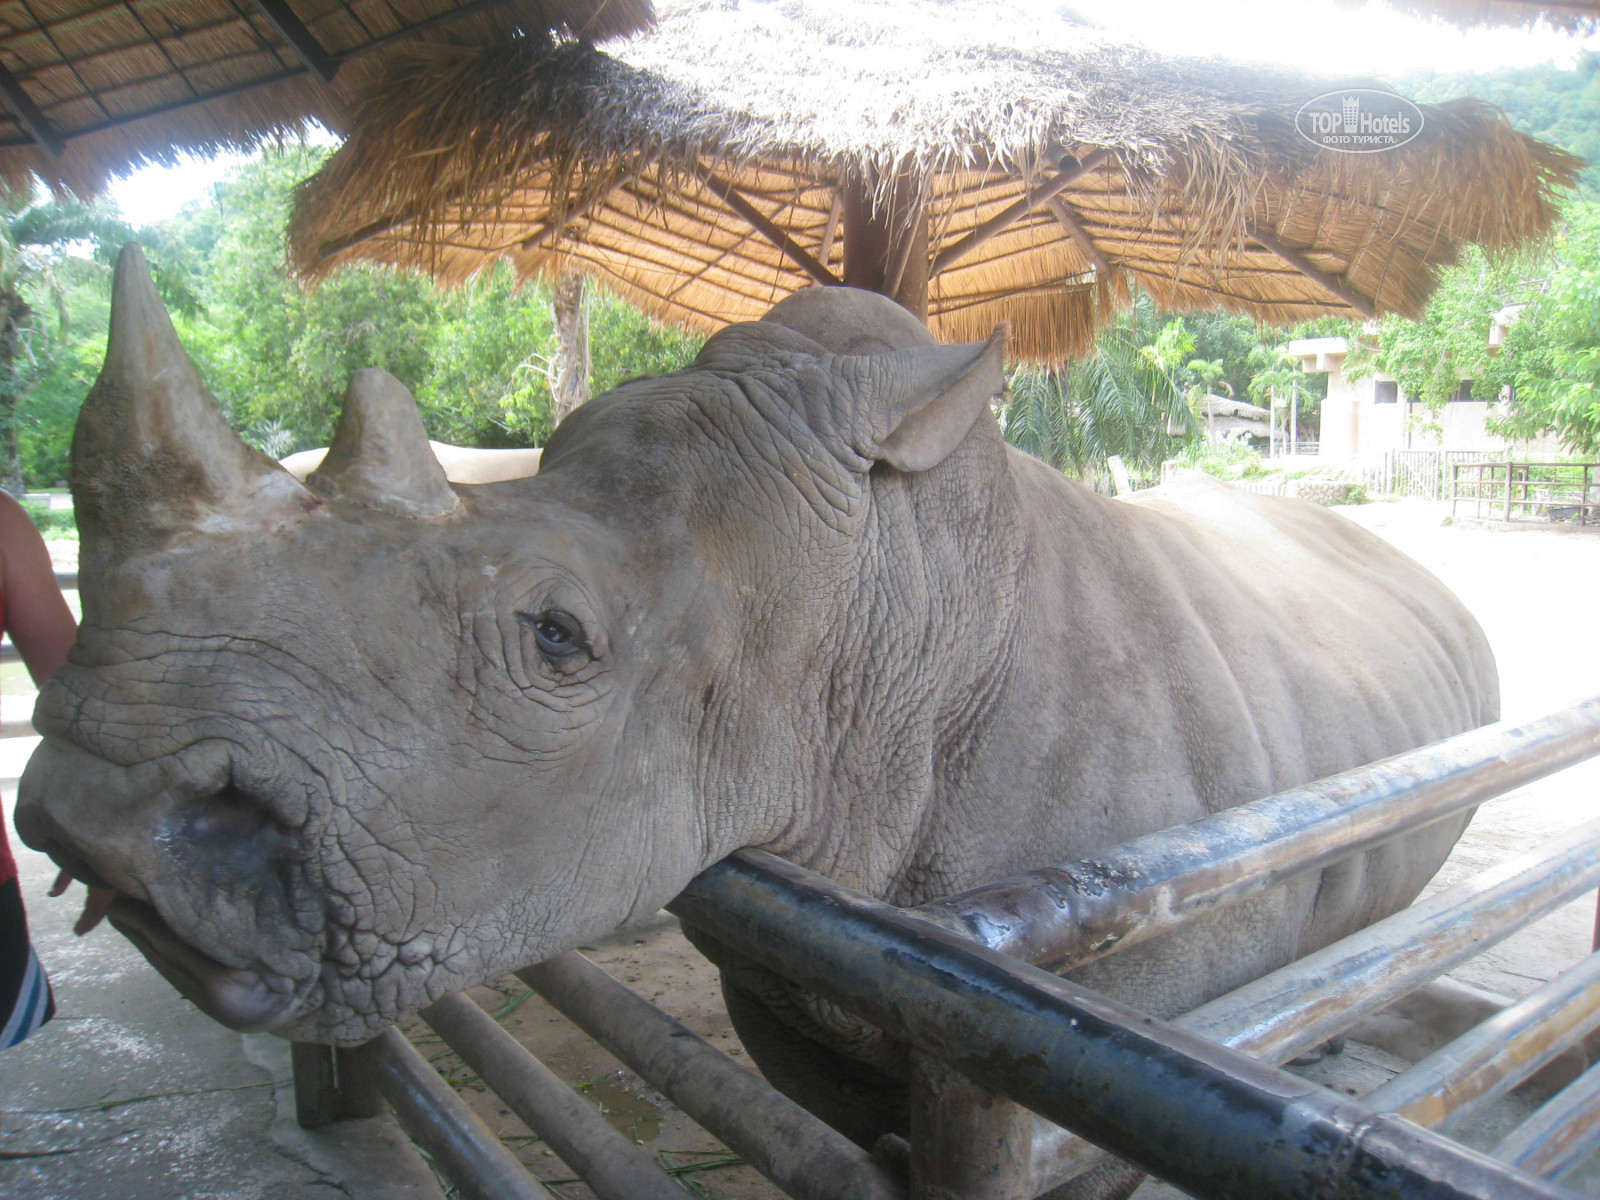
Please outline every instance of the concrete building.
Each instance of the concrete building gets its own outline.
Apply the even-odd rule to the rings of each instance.
[[[1512,454],[1518,457],[1560,455],[1562,451],[1557,439],[1543,438],[1516,443],[1487,431],[1485,418],[1503,404],[1501,400],[1479,400],[1472,397],[1472,380],[1463,379],[1448,403],[1436,414],[1414,397],[1405,396],[1394,378],[1378,372],[1353,381],[1345,377],[1344,366],[1348,350],[1346,338],[1331,337],[1290,341],[1288,353],[1300,359],[1304,372],[1328,374],[1328,390],[1321,412],[1319,457],[1335,462],[1374,458],[1391,451],[1408,450],[1481,451]],[[1490,333],[1489,346],[1498,347],[1523,306],[1511,306],[1497,313]]]

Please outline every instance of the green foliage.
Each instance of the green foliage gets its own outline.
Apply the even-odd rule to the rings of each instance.
[[[1569,205],[1561,231],[1542,253],[1497,262],[1474,250],[1445,275],[1419,322],[1386,317],[1358,370],[1380,369],[1397,379],[1406,395],[1420,399],[1435,413],[1446,403],[1464,378],[1473,380],[1472,397],[1492,401],[1509,387],[1514,398],[1507,409],[1489,414],[1489,430],[1515,440],[1553,433],[1575,454],[1600,453],[1600,234],[1600,202],[1576,201]],[[1491,353],[1488,342],[1493,317],[1512,304],[1523,306],[1498,353]]]
[[[1447,403],[1462,379],[1473,379],[1476,398],[1492,399],[1504,381],[1504,365],[1489,353],[1489,335],[1494,316],[1506,305],[1528,299],[1534,286],[1525,278],[1531,267],[1514,259],[1494,260],[1475,247],[1464,254],[1461,263],[1447,271],[1419,321],[1391,315],[1381,321],[1371,359],[1346,372],[1353,377],[1374,366],[1395,378],[1406,396],[1423,401],[1434,412]]]
[[[1525,68],[1500,70],[1490,73],[1428,73],[1397,80],[1397,90],[1420,103],[1435,103],[1462,96],[1475,96],[1502,109],[1515,127],[1540,139],[1563,147],[1583,158],[1590,164],[1580,177],[1580,189],[1588,198],[1600,198],[1600,55],[1584,51],[1572,71],[1546,64]]]
[[[287,276],[283,233],[294,186],[320,165],[326,151],[293,144],[262,156],[200,204],[159,228],[138,232],[183,342],[230,420],[249,441],[276,457],[329,442],[349,375],[360,367],[382,367],[413,389],[431,437],[459,444],[485,446],[544,444],[552,429],[548,366],[556,345],[548,289],[541,284],[520,285],[504,265],[450,291],[439,291],[422,275],[365,265],[343,270],[309,291]],[[29,336],[49,351],[0,376],[0,408],[8,394],[18,398],[16,422],[25,477],[37,487],[64,478],[73,422],[103,358],[109,294],[106,266],[131,231],[112,219],[92,260],[64,257],[54,261],[77,335],[69,341],[49,330]],[[661,326],[606,292],[590,289],[595,394],[627,378],[681,369],[696,355],[702,340]],[[29,228],[53,229],[42,214],[33,214]]]
[[[1003,426],[1008,442],[1052,465],[1080,476],[1096,472],[1111,455],[1120,455],[1132,471],[1152,472],[1197,428],[1166,360],[1178,360],[1192,348],[1180,324],[1156,326],[1159,318],[1145,300],[1131,317],[1097,336],[1095,353],[1059,372],[1020,367],[1012,372]]]
[[[1551,248],[1552,268],[1543,286],[1510,330],[1490,385],[1502,379],[1513,387],[1515,398],[1506,416],[1496,423],[1500,432],[1520,439],[1543,433],[1556,434],[1573,453],[1590,456],[1600,453],[1600,203],[1573,204],[1563,230]]]
[[[78,534],[74,511],[70,509],[50,509],[47,504],[24,500],[23,507],[43,537],[53,540],[77,540]]]
[[[99,371],[104,352],[104,327],[95,338],[78,337],[66,344],[52,362],[52,369],[18,402],[15,417],[23,475],[32,487],[54,486],[67,479],[70,443],[78,409]]]

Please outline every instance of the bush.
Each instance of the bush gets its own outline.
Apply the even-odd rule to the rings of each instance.
[[[58,540],[77,540],[78,535],[74,511],[70,509],[51,509],[47,504],[34,501],[24,501],[23,506],[42,536],[47,539]]]

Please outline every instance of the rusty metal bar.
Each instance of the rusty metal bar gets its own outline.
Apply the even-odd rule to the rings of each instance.
[[[776,1091],[573,951],[517,972],[520,978],[615,1056],[659,1090],[690,1117],[796,1200],[903,1200],[903,1190],[868,1153]]]
[[[1190,1012],[1176,1022],[1184,1028],[1248,1054],[1283,1061],[1339,1033],[1360,1017],[1375,1011],[1600,884],[1600,822],[1592,821]]]
[[[684,1191],[645,1152],[608,1123],[601,1114],[527,1050],[467,996],[452,992],[421,1012],[423,1018],[503,1102],[567,1164],[601,1200],[684,1200]]]
[[[962,938],[958,934],[760,852],[745,849],[700,874],[670,907],[682,918],[767,968],[842,1004],[979,1083],[1004,1094],[1197,1197],[1237,1200],[1339,1196],[1522,1198],[1572,1196],[1397,1118],[1386,1117],[1294,1077]]]
[[[1394,1112],[1427,1127],[1447,1130],[1520,1084],[1600,1026],[1600,954],[1595,954],[1428,1057],[1367,1096],[1364,1102],[1379,1111]]]
[[[400,1033],[391,1026],[373,1041],[373,1064],[378,1086],[403,1126],[435,1160],[467,1200],[558,1200],[509,1152]]]
[[[1494,1149],[1493,1156],[1518,1168],[1548,1178],[1561,1178],[1589,1156],[1600,1144],[1600,1066],[1592,1067],[1540,1109]]]
[[[1600,697],[1596,697],[1531,723],[1493,725],[1170,829],[1155,832],[1088,859],[1035,871],[928,904],[916,911],[945,926],[955,919],[972,940],[1037,965],[1064,971],[1172,929],[1201,912],[1243,898],[1477,804],[1600,753]]]
[[[1315,1045],[1588,890],[1600,880],[1600,821],[1596,821],[1448,890],[1176,1019],[1172,1024],[1257,1059],[1278,1064]],[[1018,1130],[1011,1136],[1033,1148],[1029,1171],[1039,1190],[1062,1184],[1103,1160],[1103,1155],[1081,1138],[1040,1117]],[[1395,950],[1404,949],[1404,958],[1396,962]]]

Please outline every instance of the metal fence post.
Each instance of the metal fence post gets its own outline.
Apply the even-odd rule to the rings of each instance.
[[[913,1053],[910,1105],[910,1200],[1031,1200],[1040,1189],[1034,1185],[1032,1167],[1035,1114],[1019,1104],[976,1083],[931,1056],[918,1052]]]

